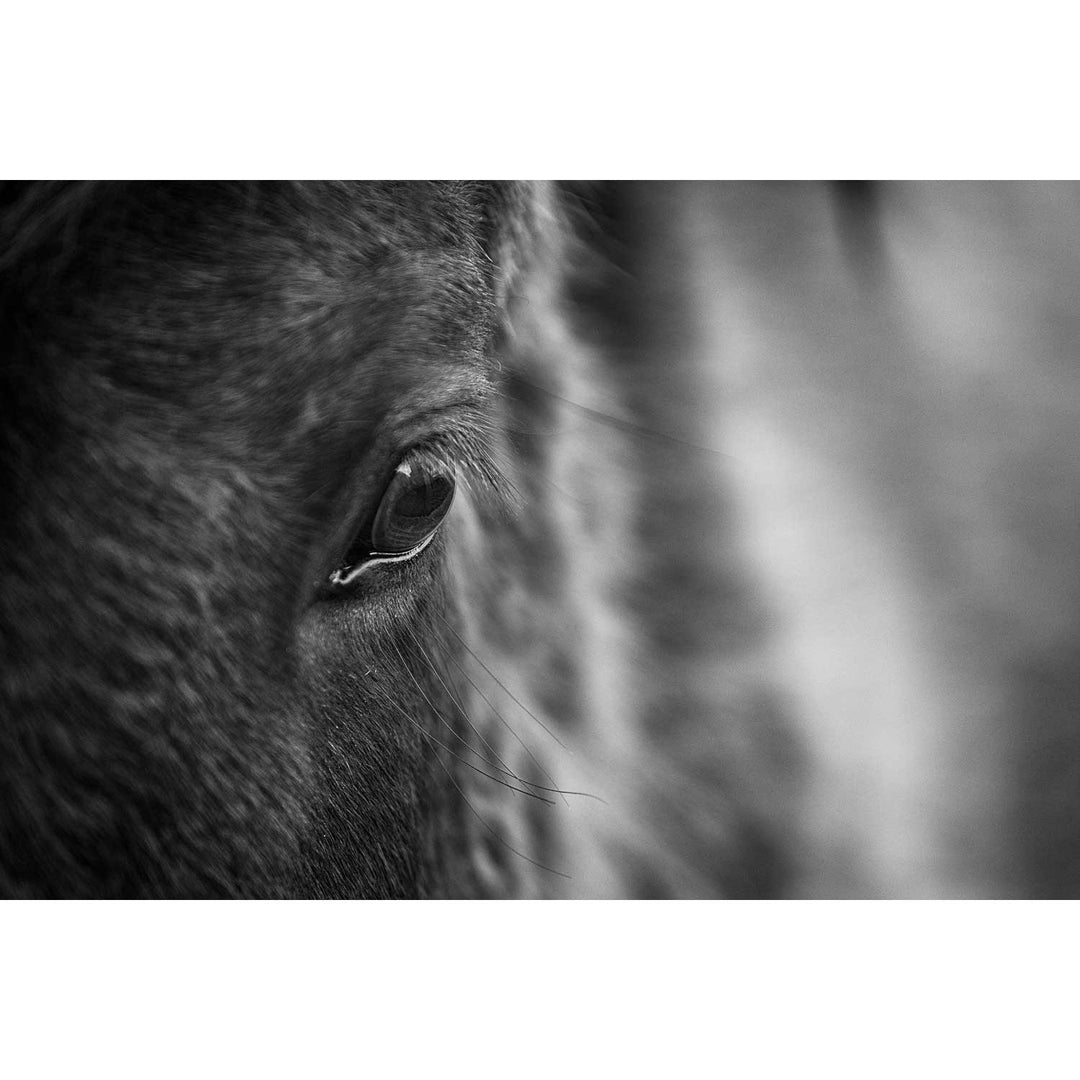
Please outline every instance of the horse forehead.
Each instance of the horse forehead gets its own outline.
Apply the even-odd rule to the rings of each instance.
[[[35,269],[29,278],[21,350],[52,372],[61,392],[40,405],[65,423],[89,412],[99,433],[145,426],[160,444],[171,432],[198,431],[200,439],[234,449],[255,439],[263,448],[283,446],[291,435],[353,440],[392,408],[432,408],[449,398],[482,394],[493,362],[487,344],[493,328],[493,270],[482,246],[483,213],[474,190],[462,185],[326,185],[262,185],[247,196],[242,186],[190,192],[185,185],[153,185],[82,210],[79,245],[53,260],[47,289]]]

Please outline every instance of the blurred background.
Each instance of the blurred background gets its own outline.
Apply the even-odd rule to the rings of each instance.
[[[667,634],[684,634],[664,716],[693,715],[695,702],[725,716],[723,738],[693,752],[715,755],[777,844],[777,892],[793,896],[948,897],[1071,896],[1080,886],[1080,187],[1056,183],[694,183],[593,186],[582,190],[609,262],[607,277],[584,280],[580,291],[595,315],[582,322],[613,358],[650,463],[649,513],[660,523],[642,604],[671,611]]]

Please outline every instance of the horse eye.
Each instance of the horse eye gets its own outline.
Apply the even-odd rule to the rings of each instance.
[[[415,452],[406,456],[398,466],[383,495],[368,538],[359,538],[349,550],[344,564],[329,575],[328,583],[331,593],[350,586],[370,567],[381,563],[406,561],[416,556],[430,543],[450,508],[455,493],[455,476],[452,468]]]
[[[400,464],[384,494],[372,528],[372,555],[409,554],[432,537],[449,510],[455,490],[454,475],[444,466],[431,466],[416,457]]]

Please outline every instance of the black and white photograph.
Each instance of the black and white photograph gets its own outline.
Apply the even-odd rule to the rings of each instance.
[[[461,182],[4,183],[2,204],[3,468],[0,888],[12,898],[1071,898],[1080,891],[1080,370],[1080,187],[1064,183]]]

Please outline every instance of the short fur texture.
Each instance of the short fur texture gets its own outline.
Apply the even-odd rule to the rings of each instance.
[[[581,424],[581,407],[623,410],[595,354],[574,331],[566,314],[570,273],[582,264],[561,192],[547,185],[442,184],[68,185],[5,189],[2,303],[3,398],[2,679],[0,694],[0,892],[19,897],[314,897],[718,895],[724,888],[720,788],[697,779],[704,800],[677,799],[694,779],[649,731],[642,666],[651,648],[626,612],[638,566],[631,537],[642,509],[632,476],[634,451],[617,428]],[[377,503],[401,453],[417,443],[441,446],[459,473],[459,498],[435,545],[412,563],[372,573],[356,597],[318,601],[311,590]]]

